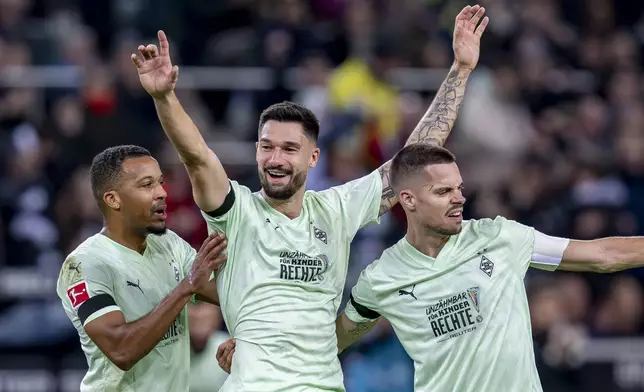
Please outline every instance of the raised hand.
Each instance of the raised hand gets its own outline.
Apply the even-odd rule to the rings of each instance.
[[[473,6],[466,6],[456,17],[453,39],[453,47],[456,65],[462,68],[474,69],[479,59],[480,49],[480,39],[489,21],[488,17],[483,17],[486,9],[477,5]]]
[[[130,55],[132,60],[136,66],[142,86],[153,98],[162,98],[174,90],[178,77],[179,67],[172,65],[169,52],[169,43],[164,31],[158,31],[159,49],[153,43],[146,46],[141,45],[138,47],[139,55],[135,54]]]
[[[193,294],[198,292],[209,282],[212,272],[221,266],[226,260],[226,255],[221,255],[227,244],[224,234],[213,231],[203,243],[193,263],[186,279]]]

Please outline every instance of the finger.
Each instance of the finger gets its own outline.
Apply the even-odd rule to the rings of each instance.
[[[138,48],[138,50],[143,58],[146,60],[152,59],[151,58],[150,54],[147,50],[145,46],[141,45]]]
[[[473,14],[471,11],[471,9],[472,7],[468,5],[469,6],[464,7],[457,16],[456,19],[456,21],[466,21],[470,19]]]
[[[160,55],[163,56],[169,56],[169,42],[166,35],[165,34],[162,30],[158,30],[158,37],[160,49]]]
[[[481,7],[475,14],[473,18],[471,19],[470,24],[469,26],[471,31],[474,31],[475,28],[485,13],[485,8]]]
[[[232,366],[233,359],[234,355],[234,348],[230,353],[226,359],[226,366],[228,373],[230,373]]]
[[[216,258],[216,259],[211,262],[210,261],[209,268],[212,270],[216,270],[227,261],[227,255],[221,255]]]
[[[204,241],[202,244],[198,253],[201,254],[207,253],[207,250],[209,245],[213,240],[217,240],[220,236],[220,232],[214,231],[209,234],[209,235]]]
[[[223,358],[223,354],[230,341],[230,339],[226,340],[226,341],[219,345],[217,350],[216,357],[218,361]]]
[[[206,256],[209,260],[213,261],[219,256],[220,256],[221,252],[225,250],[227,245],[227,241],[224,237],[223,239],[219,241],[216,245],[211,248],[206,255]]]
[[[133,62],[137,68],[141,68],[143,66],[144,60],[135,54],[131,54],[131,58]]]
[[[150,54],[152,59],[153,58],[158,57],[158,50],[156,45],[152,44],[151,44],[146,47],[146,49]]]
[[[174,84],[177,82],[179,73],[179,67],[175,65],[174,67],[173,65],[172,71],[170,77],[171,83]]]
[[[475,33],[478,37],[481,37],[485,30],[489,22],[489,18],[487,16],[483,18],[483,20],[480,25],[476,28]]]

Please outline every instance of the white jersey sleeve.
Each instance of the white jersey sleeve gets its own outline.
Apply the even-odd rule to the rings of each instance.
[[[369,271],[373,269],[373,264],[372,264],[361,272],[360,276],[356,284],[353,288],[350,295],[350,299],[347,304],[345,309],[345,313],[349,319],[356,323],[362,323],[378,319],[380,315],[376,309],[378,308],[375,294],[369,279]]]
[[[71,318],[78,318],[83,326],[95,319],[109,312],[121,310],[115,301],[113,276],[107,267],[95,258],[87,254],[79,253],[68,257],[63,266],[57,284],[57,292],[63,304],[65,310]]]
[[[376,170],[370,174],[339,186],[334,187],[319,193],[329,199],[338,210],[336,211],[343,220],[351,239],[363,227],[379,221],[379,212],[382,194],[382,179],[379,172]]]

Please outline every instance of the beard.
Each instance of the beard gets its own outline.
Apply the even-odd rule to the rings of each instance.
[[[267,196],[273,199],[280,200],[289,200],[299,189],[303,187],[306,181],[306,172],[300,172],[296,174],[287,173],[291,175],[291,181],[287,184],[281,187],[272,187],[268,181],[266,172],[260,169],[258,173],[261,186]]]
[[[146,229],[147,234],[160,235],[164,235],[167,231],[167,227],[165,223],[163,223],[163,226],[147,226]]]
[[[450,236],[458,234],[462,231],[462,224],[461,224],[457,226],[459,227],[455,227],[435,226],[425,225],[425,228],[426,232],[433,233],[443,236]]]

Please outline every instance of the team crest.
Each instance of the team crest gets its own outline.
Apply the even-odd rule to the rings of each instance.
[[[179,270],[176,265],[173,265],[174,275],[176,281],[179,282],[180,282],[180,274]]]
[[[317,274],[317,278],[320,280],[324,280],[324,275],[328,269],[329,265],[329,261],[327,256],[325,254],[321,254],[316,256],[316,258],[322,261],[323,265],[321,271]]]
[[[484,255],[481,256],[480,269],[491,278],[494,266],[494,263],[488,258]]]
[[[317,239],[321,241],[325,244],[327,244],[327,233],[324,231],[314,226],[314,235]]]
[[[480,291],[479,287],[473,287],[466,290],[477,312],[480,312],[479,306],[480,296]]]

